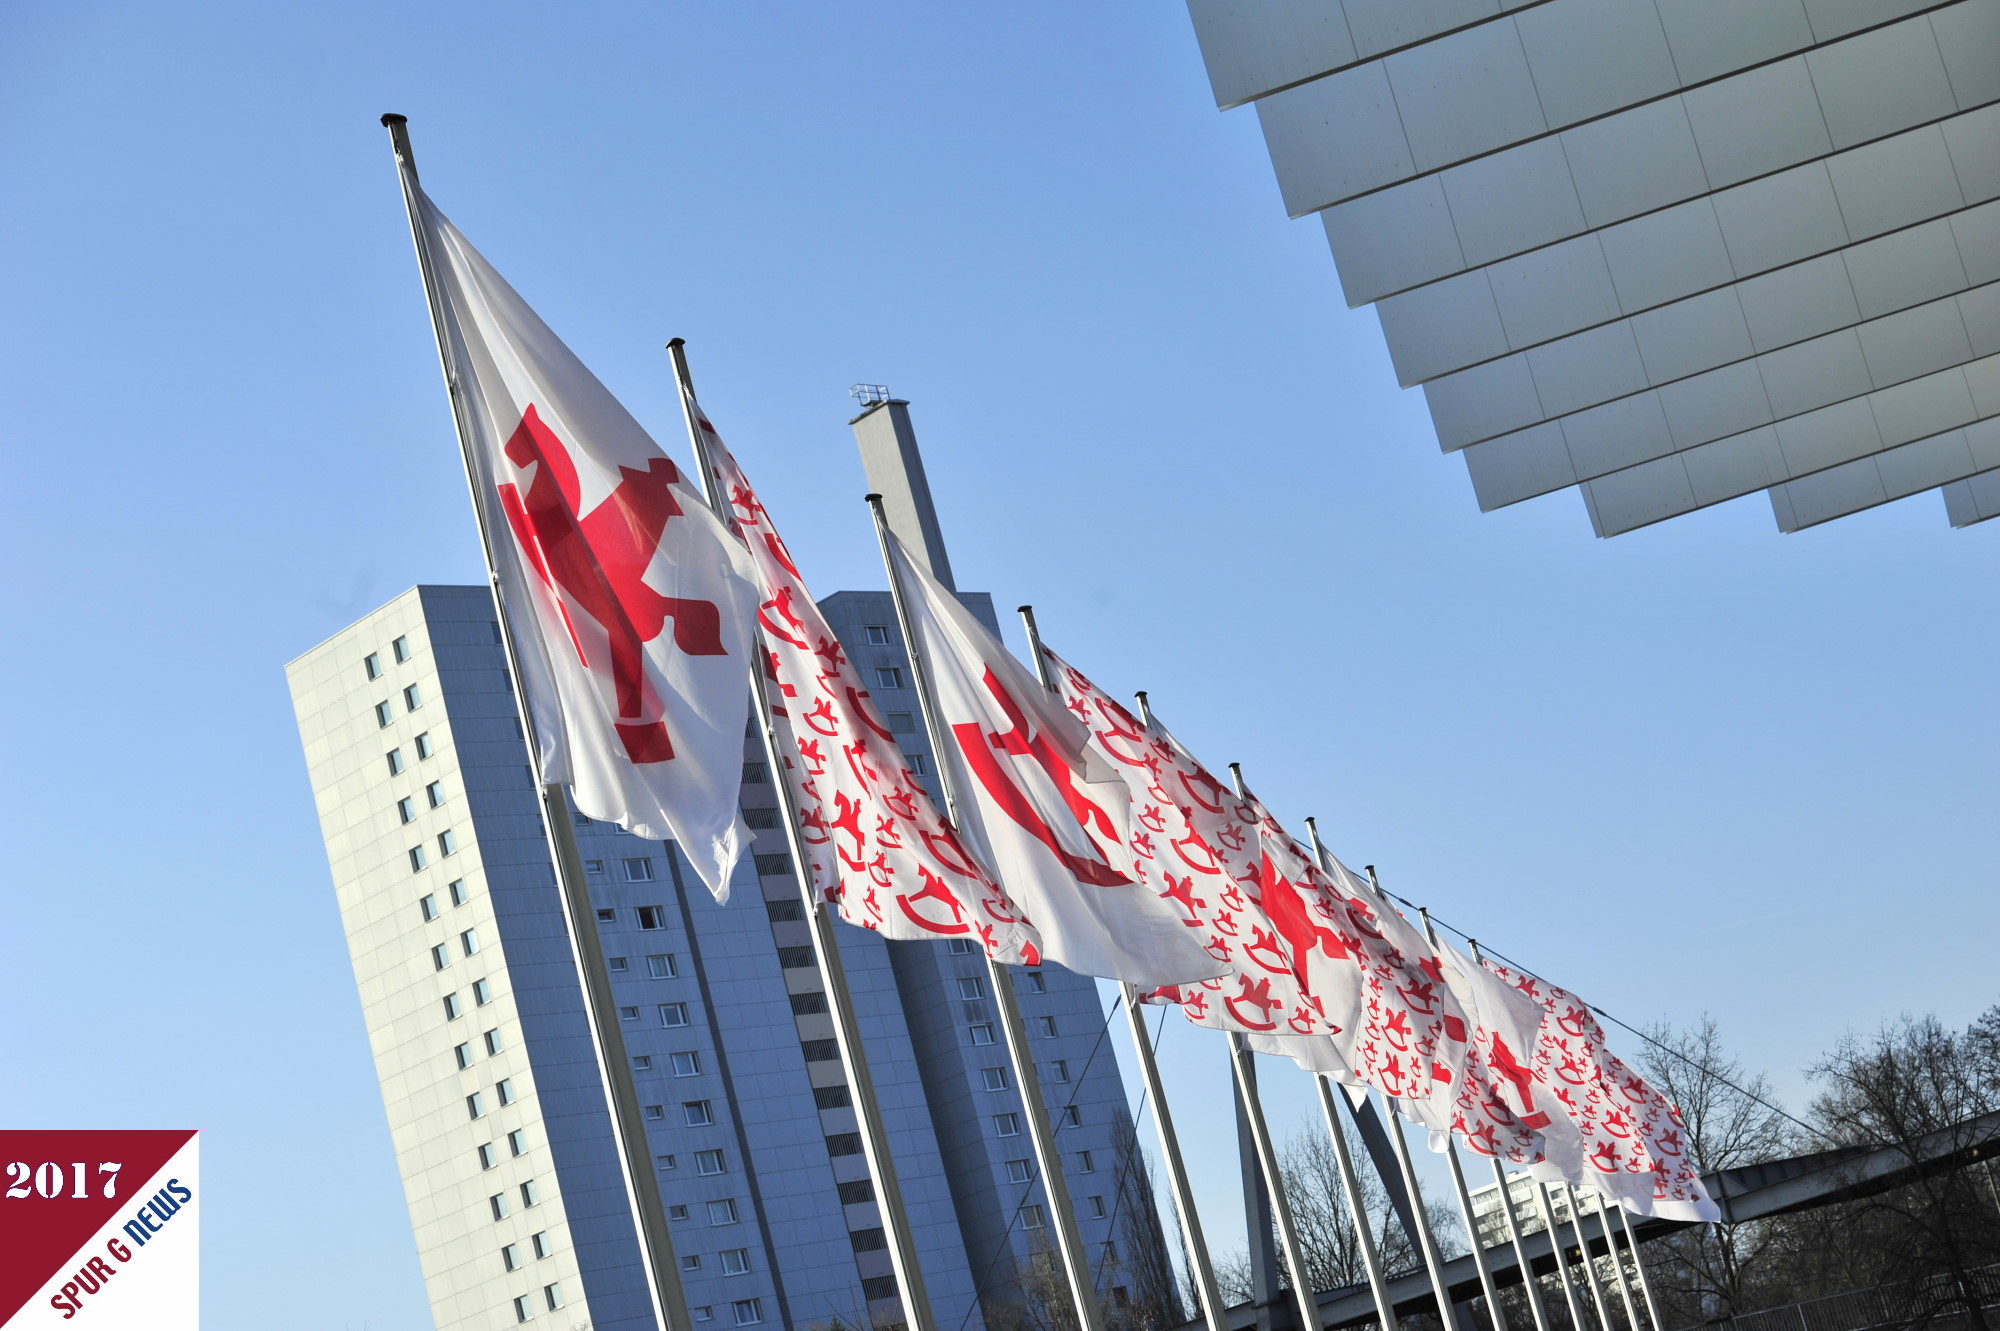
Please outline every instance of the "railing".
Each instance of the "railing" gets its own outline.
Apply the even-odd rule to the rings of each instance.
[[[1703,1327],[1717,1327],[1732,1331],[1863,1331],[1906,1326],[1930,1319],[1936,1313],[1962,1310],[1975,1300],[1981,1309],[2000,1307],[2000,1263],[1968,1271],[1962,1282],[1947,1274],[1837,1294],[1713,1321],[1683,1331],[1703,1331]]]

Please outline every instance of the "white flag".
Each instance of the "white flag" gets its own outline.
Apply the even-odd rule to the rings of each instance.
[[[909,645],[928,672],[946,751],[937,756],[952,772],[960,834],[979,861],[991,867],[1041,936],[1044,957],[1080,973],[1152,987],[1207,979],[1226,971],[1186,929],[1177,910],[1140,884],[1128,843],[1132,838],[1123,783],[1088,754],[1086,731],[976,618],[889,536],[891,574],[903,589],[917,641]]]
[[[748,707],[751,625],[757,599],[749,556],[646,432],[409,179],[405,178],[452,362],[477,496],[521,668],[541,780],[568,784],[580,812],[653,839],[675,838],[718,899],[749,836],[737,809]]]

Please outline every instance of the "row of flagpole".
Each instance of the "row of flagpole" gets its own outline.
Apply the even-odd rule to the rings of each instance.
[[[759,733],[778,785],[784,835],[799,889],[903,1308],[912,1331],[937,1329],[845,971],[828,895],[807,851],[807,817],[786,774],[795,762],[762,663],[774,657],[761,629],[754,634],[749,683]],[[564,783],[543,779],[541,809],[582,987],[582,995],[654,1312],[663,1331],[691,1331],[691,1324],[580,859]],[[521,655],[522,627],[514,620],[474,440],[480,432],[468,406],[461,329],[446,316],[440,271],[402,116],[383,116],[390,133],[496,602],[514,695],[530,713],[531,671]],[[1104,1331],[1105,1323],[1007,964],[989,942],[987,972],[1078,1330]],[[1239,1030],[1227,1031],[1231,1079],[1303,1331],[1317,1331],[1319,1316],[1305,1251],[1258,1089],[1251,1040]],[[1227,1318],[1151,1041],[1141,1016],[1142,988],[1127,979],[1120,987],[1142,1079],[1153,1108],[1169,1190],[1177,1210],[1197,1301],[1211,1331],[1223,1331]],[[966,818],[925,633],[919,632],[880,496],[868,500],[943,797],[947,832]],[[1399,1326],[1341,1115],[1371,1133],[1367,1090],[1312,1072],[1368,1282],[1383,1331]],[[1373,1148],[1374,1165],[1423,1263],[1440,1316],[1449,1319],[1453,1303],[1436,1238],[1431,1232],[1398,1104],[1391,1098],[1385,1130],[1393,1165]],[[709,508],[736,538],[749,545],[698,408],[682,342],[667,345]],[[1452,1133],[1443,1134],[1453,1191],[1494,1331],[1509,1331]],[[1594,1192],[1599,1227],[1629,1326],[1640,1322],[1608,1214],[1616,1209],[1655,1331],[1662,1331],[1629,1215]],[[1504,1228],[1538,1331],[1550,1331],[1505,1170],[1496,1154],[1490,1157]],[[1531,1178],[1532,1199],[1554,1250],[1555,1277],[1574,1328],[1585,1323],[1548,1186]],[[1581,1282],[1601,1327],[1610,1328],[1610,1301],[1597,1276],[1578,1198],[1567,1182],[1559,1183],[1582,1262]],[[1031,609],[1021,607],[1038,681],[1046,693],[1060,695]],[[1327,874],[1344,874],[1308,818],[1313,861]],[[1239,769],[1230,765],[1236,798],[1254,806]],[[1139,694],[1140,715],[1148,727],[1155,725],[1146,696]],[[1433,951],[1439,946],[1427,913],[1420,912]]]

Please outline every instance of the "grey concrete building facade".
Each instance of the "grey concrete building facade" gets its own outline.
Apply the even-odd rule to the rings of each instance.
[[[523,1324],[633,1331],[654,1326],[516,706],[487,588],[422,586],[403,594],[290,664],[288,677],[427,1290],[440,1331],[490,1331]],[[854,1327],[900,1323],[900,1304],[760,740],[746,740],[743,808],[757,839],[724,904],[716,904],[672,844],[574,818],[687,1296],[696,1320],[721,1326]],[[1045,1217],[979,958],[940,944],[899,944],[841,925],[841,948],[938,1322],[975,1331],[1047,1255]],[[1114,1315],[1132,1269],[1163,1257],[1128,1245],[1160,1241],[1143,1178],[1128,1172],[1132,1128],[1094,983],[1051,966],[1013,971],[1074,1196]],[[828,615],[924,771],[933,770],[886,592],[829,597]]]
[[[1320,217],[1349,306],[1374,304],[1400,383],[1423,388],[1441,447],[1462,453],[1482,510],[1574,486],[1601,537],[1765,490],[1780,530],[1793,531],[1926,490],[1941,490],[1950,523],[1970,526],[2000,509],[2000,0],[1188,0],[1216,101],[1224,109],[1254,102],[1287,212]]]

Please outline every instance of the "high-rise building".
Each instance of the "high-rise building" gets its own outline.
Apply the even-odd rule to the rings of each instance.
[[[1941,489],[1950,522],[1963,527],[2000,511],[2000,0],[1189,0],[1217,105],[1255,104],[1287,213],[1321,219],[1349,305],[1374,304],[1400,383],[1423,386],[1441,447],[1462,453],[1482,510],[1575,486],[1602,537],[1764,489],[1779,527],[1789,532],[1928,489]]]
[[[547,1317],[549,1326],[635,1331],[655,1325],[494,607],[487,588],[417,586],[290,663],[288,677],[427,1287],[439,1331],[489,1331]],[[674,843],[648,841],[572,815],[687,1297],[697,1322],[827,1328],[901,1322],[900,1302],[761,741],[746,737],[742,805],[756,839],[724,905],[713,901]],[[1009,1303],[1051,1287],[1049,1222],[981,955],[960,943],[898,943],[840,924],[841,949],[931,1302],[941,1326],[1011,1325]],[[1096,983],[1052,965],[1011,970],[1071,1193],[1111,1316],[1167,1268]],[[889,595],[841,591],[822,604],[920,775],[935,771]],[[964,600],[996,629],[990,597],[969,593]]]

